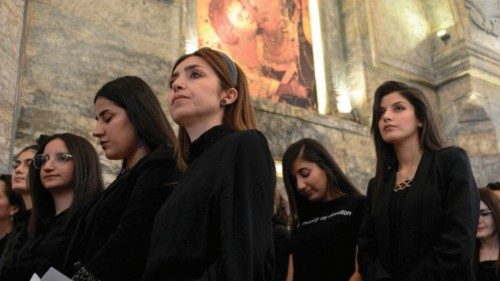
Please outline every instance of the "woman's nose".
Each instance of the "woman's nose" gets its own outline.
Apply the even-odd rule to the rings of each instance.
[[[95,137],[100,137],[104,135],[104,131],[98,121],[92,131],[92,135]]]

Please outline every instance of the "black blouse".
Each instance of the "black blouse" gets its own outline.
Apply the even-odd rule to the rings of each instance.
[[[76,224],[76,218],[69,222],[67,221],[68,215],[68,209],[46,222],[45,226],[45,230],[34,236],[29,236],[28,240],[21,247],[16,254],[15,260],[10,263],[4,270],[0,280],[8,280],[17,281],[30,280],[31,276],[35,273],[39,276],[43,276],[51,266],[61,271],[65,254]]]
[[[190,148],[189,167],[168,201],[162,206],[156,218],[152,234],[150,251],[144,280],[206,280],[243,281],[272,280],[274,260],[272,222],[275,181],[274,163],[266,139],[260,132],[253,130],[234,132],[222,126],[216,126],[205,133],[192,143]]]
[[[106,189],[102,195],[85,210],[79,222],[66,257],[65,266],[65,273],[69,276],[74,275],[78,265],[82,265],[93,275],[102,281],[111,280],[140,280],[144,270],[150,239],[150,235],[154,217],[177,183],[181,174],[176,168],[173,148],[168,145],[163,145],[143,158],[130,170],[118,176],[116,180]]]
[[[474,254],[479,206],[479,196],[468,157],[464,150],[456,147],[450,147],[436,151],[424,151],[411,187],[406,189],[404,204],[395,209],[401,210],[401,216],[397,219],[398,227],[394,227],[395,221],[391,221],[391,200],[396,173],[395,169],[388,169],[386,179],[381,184],[371,179],[368,189],[364,215],[358,238],[359,251],[358,258],[361,273],[364,281],[394,280],[415,281],[442,281],[446,280],[463,281],[474,281],[474,274],[471,261]],[[397,250],[397,261],[392,257]],[[397,262],[397,273],[392,272]]]
[[[496,275],[496,261],[494,260],[490,260],[492,261],[487,261],[479,262],[476,269],[476,281],[499,281],[500,279],[500,273],[498,277]]]
[[[301,216],[301,221],[292,235],[291,244],[292,249],[295,281],[321,281],[326,280],[347,281],[353,274],[355,270],[355,265],[357,241],[357,235],[363,214],[364,204],[364,196],[354,195],[345,195],[336,199],[326,202],[320,202],[310,206],[314,208],[310,211],[307,217]]]
[[[401,267],[399,264],[400,260],[399,239],[404,239],[406,238],[401,236],[402,232],[403,212],[407,195],[410,188],[412,188],[411,186],[399,191],[392,191],[391,196],[389,209],[390,223],[390,231],[391,251],[391,267],[387,270],[394,280],[399,280],[401,275],[398,271]]]
[[[28,237],[27,230],[29,219],[31,214],[31,210],[24,210],[14,215],[14,227],[9,235],[9,239],[6,243],[4,250],[0,259],[0,281],[4,275],[5,269],[9,267],[16,259],[16,257],[21,247],[25,244]]]

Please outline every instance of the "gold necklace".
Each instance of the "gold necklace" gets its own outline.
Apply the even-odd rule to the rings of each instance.
[[[393,191],[396,192],[401,191],[407,188],[412,186],[414,176],[414,172],[416,168],[419,165],[412,167],[409,174],[408,175],[404,180],[398,183],[393,186]]]

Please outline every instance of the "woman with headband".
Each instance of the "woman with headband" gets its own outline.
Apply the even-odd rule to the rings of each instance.
[[[237,65],[223,53],[207,48],[202,48],[195,52],[180,57],[174,65],[170,80],[170,91],[168,95],[168,103],[170,114],[179,127],[179,160],[186,162],[187,168],[181,181],[156,216],[144,280],[216,280],[235,281],[272,280],[274,260],[272,226],[275,180],[275,168],[266,138],[257,130],[245,75]]]

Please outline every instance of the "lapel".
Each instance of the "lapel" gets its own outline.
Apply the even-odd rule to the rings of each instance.
[[[378,239],[378,243],[380,247],[380,253],[382,260],[388,260],[390,257],[390,236],[389,209],[389,205],[391,197],[392,188],[395,181],[396,169],[393,167],[388,169],[387,177],[383,185],[377,188],[381,188],[375,201],[375,207],[374,211],[375,223],[376,231]]]
[[[416,172],[412,185],[408,191],[403,210],[403,224],[401,236],[406,237],[418,237],[418,232],[421,227],[423,216],[422,210],[425,203],[423,200],[426,186],[426,181],[433,158],[433,152],[424,151]],[[396,178],[397,167],[395,166],[388,171],[387,177],[377,197],[374,213],[377,237],[379,237],[378,242],[380,249],[380,255],[382,259],[388,261],[390,258],[391,245],[390,236],[390,226],[389,209],[392,191]],[[406,241],[410,243],[418,243],[418,241]]]

